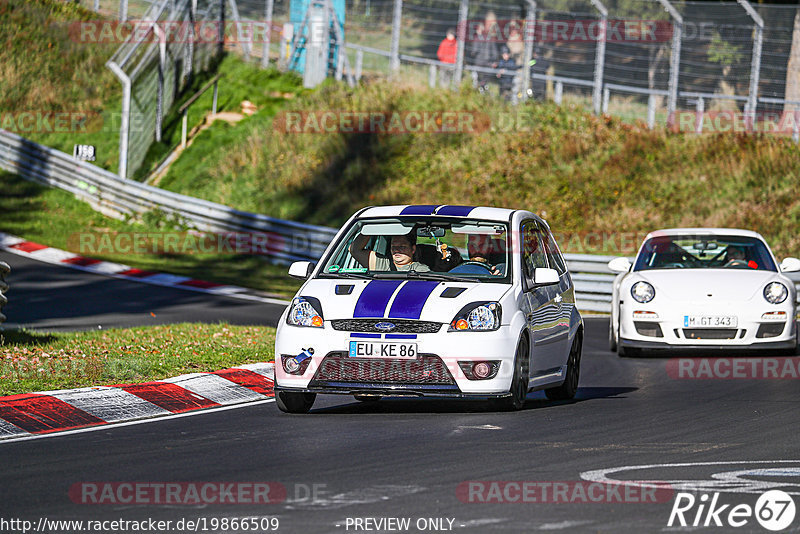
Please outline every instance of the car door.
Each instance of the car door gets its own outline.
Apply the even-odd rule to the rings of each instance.
[[[569,335],[572,315],[575,307],[575,300],[574,287],[570,275],[567,270],[565,262],[552,234],[549,229],[543,228],[542,233],[546,243],[546,253],[549,267],[556,270],[559,275],[559,284],[552,287],[555,293],[553,298],[557,308],[559,320],[555,327],[555,342],[561,355],[560,365],[566,365],[570,348]]]
[[[550,373],[556,368],[561,366],[556,326],[559,321],[559,312],[556,300],[557,290],[555,285],[536,287],[534,283],[534,269],[548,266],[541,226],[534,220],[526,220],[521,225],[520,234],[522,241],[522,261],[523,275],[526,279],[527,290],[525,296],[528,300],[530,312],[526,315],[526,319],[533,343],[530,370],[531,378]]]

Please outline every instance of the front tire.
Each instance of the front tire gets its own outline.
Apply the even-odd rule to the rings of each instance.
[[[492,406],[499,411],[514,411],[521,410],[524,406],[528,391],[529,363],[528,357],[529,351],[527,338],[523,336],[518,345],[515,353],[514,364],[514,372],[510,389],[510,396],[496,399],[493,399]]]
[[[575,336],[568,358],[565,381],[559,386],[553,388],[545,389],[545,394],[549,400],[570,400],[574,398],[578,388],[580,373],[580,366],[582,351],[582,340],[580,334]]]
[[[283,391],[277,391],[275,394],[276,403],[278,407],[282,412],[296,414],[304,414],[309,412],[314,403],[316,397],[316,393],[289,392]]]
[[[608,336],[608,344],[610,352],[616,352],[618,345],[617,333],[613,326],[613,314],[611,318],[610,317]]]

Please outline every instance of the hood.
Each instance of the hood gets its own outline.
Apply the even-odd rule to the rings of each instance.
[[[792,285],[776,272],[746,269],[676,269],[668,270],[637,271],[627,278],[626,291],[637,281],[642,280],[650,282],[656,290],[656,298],[667,295],[672,301],[748,301],[761,296],[764,288],[770,281],[779,281],[791,289]]]
[[[507,284],[492,283],[450,282],[419,280],[351,280],[311,279],[298,295],[315,297],[320,300],[324,320],[362,318],[414,319],[447,323],[467,304],[479,301],[499,301],[511,286]]]

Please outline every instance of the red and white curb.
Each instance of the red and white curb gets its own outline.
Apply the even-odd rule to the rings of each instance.
[[[15,254],[47,263],[71,268],[93,273],[155,285],[172,287],[199,292],[252,301],[288,305],[288,301],[265,295],[255,290],[238,286],[221,284],[170,274],[136,269],[124,264],[93,259],[70,252],[37,243],[9,234],[0,232],[0,249]]]
[[[0,440],[23,438],[52,433],[117,423],[169,416],[202,409],[217,408],[273,398],[273,363],[258,363],[207,373],[194,373],[154,382],[51,391],[0,397]]]

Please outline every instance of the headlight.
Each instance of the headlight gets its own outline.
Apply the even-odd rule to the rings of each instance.
[[[495,302],[483,302],[479,303],[473,303],[463,308],[454,318],[451,322],[448,331],[489,331],[499,329],[501,320],[501,308],[499,303]]]
[[[323,319],[320,305],[318,300],[310,297],[297,297],[292,302],[286,320],[287,324],[295,326],[318,327],[323,327]]]
[[[655,294],[654,288],[649,282],[639,281],[634,284],[631,288],[631,294],[634,299],[635,300],[640,303],[645,303],[649,302],[654,298]]]
[[[779,304],[786,300],[788,293],[787,287],[781,283],[777,282],[770,282],[764,289],[763,294],[765,299],[772,304]]]

